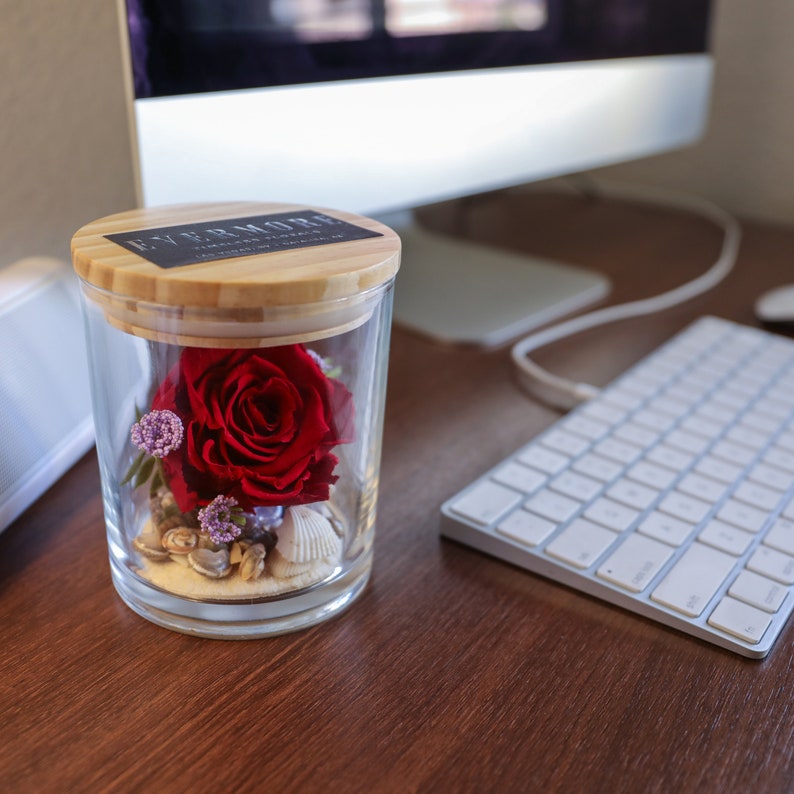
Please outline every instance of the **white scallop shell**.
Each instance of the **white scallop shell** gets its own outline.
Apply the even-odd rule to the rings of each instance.
[[[341,548],[341,542],[329,520],[318,512],[306,506],[293,506],[286,511],[281,525],[277,530],[278,540],[276,548],[285,559],[293,563],[307,563],[337,554]]]
[[[274,577],[283,579],[288,578],[302,574],[312,570],[318,565],[318,561],[313,561],[297,563],[289,560],[279,553],[278,548],[274,548],[267,554],[266,561],[267,570]]]

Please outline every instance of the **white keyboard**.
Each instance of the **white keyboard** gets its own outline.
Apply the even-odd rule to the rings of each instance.
[[[794,578],[794,340],[708,316],[691,325],[577,409],[442,505],[442,534],[494,556],[743,655],[757,659],[766,656],[792,611]]]

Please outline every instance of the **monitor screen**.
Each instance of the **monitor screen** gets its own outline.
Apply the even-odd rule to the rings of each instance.
[[[601,59],[706,52],[708,0],[401,0],[237,0],[234,4],[209,0],[128,0],[136,96],[140,98],[307,83]]]

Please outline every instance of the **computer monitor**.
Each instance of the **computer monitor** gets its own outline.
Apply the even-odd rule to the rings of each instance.
[[[397,280],[395,318],[404,325],[444,341],[494,345],[603,296],[608,288],[602,277],[569,267],[536,262],[430,235],[412,227],[403,211],[431,203],[603,166],[684,146],[699,139],[705,127],[712,73],[708,42],[709,0],[234,0],[121,0],[122,40],[129,48],[129,83],[140,203],[149,206],[190,201],[256,199],[294,202],[310,207],[344,209],[381,217],[398,228],[404,242],[403,265]]]

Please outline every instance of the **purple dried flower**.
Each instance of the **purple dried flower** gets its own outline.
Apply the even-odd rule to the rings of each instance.
[[[318,366],[323,373],[327,374],[332,368],[328,360],[319,355],[316,351],[306,348],[306,352],[314,361]]]
[[[155,410],[146,414],[131,427],[131,440],[140,449],[152,456],[158,458],[164,457],[181,446],[184,438],[184,429],[180,418],[170,410]]]
[[[203,531],[208,532],[213,542],[218,544],[232,541],[240,535],[245,522],[241,509],[236,507],[238,503],[233,497],[227,497],[220,495],[212,500],[208,505],[199,511],[198,518]]]

